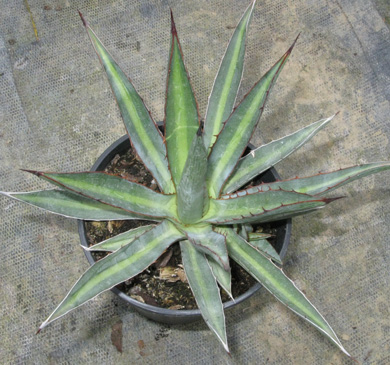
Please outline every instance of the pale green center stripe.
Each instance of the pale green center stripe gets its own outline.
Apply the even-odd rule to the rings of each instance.
[[[184,119],[193,117],[189,113],[193,112],[189,108],[190,104],[190,100],[185,100],[186,97],[190,97],[189,93],[190,87],[188,79],[186,77],[186,73],[184,65],[181,61],[179,48],[176,38],[175,40],[172,58],[175,65],[171,65],[170,86],[174,99],[171,101],[170,106],[173,110],[172,114],[174,118],[175,126],[171,132],[167,136],[167,141],[173,137],[174,141],[169,150],[176,160],[175,166],[178,166],[178,175],[181,176],[188,154],[191,142],[189,135],[193,135],[193,131],[197,130],[197,126],[188,125],[188,121]],[[179,145],[182,153],[178,153]],[[183,118],[185,124],[183,126]]]
[[[294,295],[289,288],[293,287],[295,288],[294,284],[284,275],[281,269],[277,268],[266,258],[259,253],[258,255],[252,255],[245,251],[241,246],[246,243],[238,242],[238,238],[229,233],[229,236],[235,240],[235,244],[231,244],[231,248],[234,250],[239,251],[239,255],[238,260],[241,256],[241,265],[245,266],[248,272],[255,273],[253,269],[255,269],[258,273],[257,275],[262,284],[284,303],[286,302],[292,304],[292,309],[298,312],[302,315],[307,315],[309,320],[313,322],[328,333],[328,326],[323,322],[321,317],[307,299],[296,289],[295,296]],[[283,281],[287,280],[291,286],[283,285],[278,282],[281,278]],[[296,295],[303,298],[309,306],[305,305]],[[271,266],[272,273],[268,272],[270,268],[265,269],[265,266]],[[277,289],[271,289],[272,286]],[[260,261],[264,261],[263,265]],[[248,267],[248,264],[253,267]],[[283,296],[285,299],[282,300]]]
[[[91,183],[84,184],[83,182],[72,179],[72,177],[68,178],[65,176],[56,177],[59,182],[70,188],[83,190],[87,194],[91,193],[92,194],[102,196],[107,196],[111,201],[116,200],[124,202],[128,201],[136,205],[141,205],[146,207],[155,209],[157,202],[165,210],[171,208],[173,196],[159,194],[152,191],[148,191],[149,189],[139,186],[134,183],[128,182],[130,191],[130,189],[135,190],[132,192],[118,190],[100,185],[95,185]],[[143,197],[140,193],[143,189],[147,195]],[[122,181],[118,179],[117,183],[122,183]],[[109,179],[111,176],[107,175]],[[150,199],[154,197],[157,199]]]
[[[262,92],[258,92],[245,113],[238,124],[236,132],[231,138],[229,142],[229,147],[225,151],[222,158],[218,161],[213,172],[210,180],[211,192],[215,198],[218,196],[223,180],[219,185],[217,183],[227,166],[231,161],[242,141],[242,135],[248,132],[248,127],[253,127],[252,119],[257,111],[260,103],[264,95]],[[231,123],[236,121],[232,120],[231,119]],[[265,85],[262,89],[266,89]],[[220,138],[223,138],[222,133]]]
[[[241,30],[240,35],[233,53],[232,60],[229,65],[229,68],[225,80],[222,87],[222,91],[215,116],[215,120],[213,124],[213,134],[211,138],[210,146],[212,146],[214,142],[217,137],[216,136],[220,131],[220,127],[223,121],[223,116],[230,91],[230,86],[234,77],[236,65],[237,65],[237,60],[239,57],[241,47],[243,39],[242,35],[245,30],[245,26]]]
[[[93,38],[98,49],[98,53],[101,55],[103,63],[107,66],[107,72],[111,74],[111,77],[115,79],[115,83],[114,85],[117,89],[118,94],[117,97],[118,101],[127,108],[121,108],[122,113],[126,112],[129,118],[133,121],[133,125],[136,131],[138,136],[142,136],[142,140],[141,142],[148,150],[148,154],[154,162],[156,166],[161,166],[162,162],[160,154],[156,147],[154,142],[150,138],[150,136],[138,113],[137,109],[132,101],[132,97],[122,80],[114,64],[112,59],[93,32],[90,30],[90,34]],[[163,177],[165,181],[170,181],[171,178],[166,168],[161,168],[157,170]]]
[[[122,271],[124,271],[132,265],[136,265],[140,257],[144,257],[151,252],[153,252],[161,242],[163,240],[170,236],[173,233],[170,231],[166,231],[159,236],[149,241],[145,247],[141,250],[131,256],[124,259],[118,262],[114,265],[97,274],[88,280],[88,282],[81,286],[76,292],[69,296],[67,300],[69,303],[68,305],[61,308],[61,312],[65,313],[70,309],[74,308],[74,303],[80,301],[84,301],[83,294],[86,293],[94,292],[94,288],[98,286],[102,282],[106,281],[118,274]],[[143,269],[141,268],[137,268],[137,272]],[[122,278],[118,281],[118,282],[122,282]],[[114,282],[113,285],[117,285]],[[81,295],[80,293],[81,289],[82,291]],[[101,291],[98,290],[97,293]]]

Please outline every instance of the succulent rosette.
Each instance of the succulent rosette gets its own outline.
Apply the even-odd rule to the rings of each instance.
[[[89,268],[74,285],[64,299],[42,325],[40,329],[103,292],[137,275],[151,265],[175,242],[180,242],[184,270],[200,311],[207,324],[228,351],[224,311],[220,295],[219,285],[231,296],[230,258],[239,264],[281,302],[319,330],[349,356],[329,324],[306,297],[283,272],[279,256],[264,236],[251,232],[253,224],[280,220],[320,209],[337,198],[328,198],[326,194],[345,184],[368,175],[390,168],[390,164],[385,162],[366,164],[308,177],[285,180],[248,187],[249,182],[299,148],[327,125],[334,116],[317,121],[287,136],[259,147],[244,155],[245,150],[257,125],[270,92],[291,53],[294,43],[236,106],[236,98],[243,72],[245,41],[255,2],[252,1],[236,27],[224,55],[209,98],[204,123],[200,120],[196,101],[185,66],[173,16],[171,30],[171,44],[166,92],[164,135],[160,131],[133,85],[82,16],[83,23],[103,66],[116,99],[133,149],[153,177],[159,188],[159,192],[130,180],[104,172],[55,173],[28,171],[55,185],[56,189],[22,193],[2,193],[10,197],[67,217],[85,220],[146,220],[154,223],[131,230],[92,246],[90,250],[113,252]]]

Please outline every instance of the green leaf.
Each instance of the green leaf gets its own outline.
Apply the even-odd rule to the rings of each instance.
[[[227,271],[230,271],[230,267],[228,254],[226,246],[226,240],[224,236],[214,231],[213,230],[211,225],[201,226],[187,226],[183,231],[187,237],[190,242],[200,251],[208,255],[213,259]]]
[[[204,130],[204,142],[207,149],[213,146],[217,135],[221,132],[222,124],[229,116],[233,109],[242,76],[245,51],[245,39],[256,1],[253,1],[249,6],[245,12],[236,28],[227,48],[223,58],[210,95],[205,119]]]
[[[247,240],[248,240],[248,238],[249,234],[253,232],[253,226],[250,224],[235,224],[234,227],[235,232],[236,232],[242,237]]]
[[[131,230],[125,232],[105,240],[87,248],[88,247],[82,247],[86,250],[91,251],[104,251],[113,252],[130,243],[139,237],[146,232],[156,226],[152,225],[144,225],[146,226],[141,226]]]
[[[50,323],[93,298],[99,294],[132,277],[141,272],[149,266],[174,242],[182,238],[182,234],[168,221],[164,221],[156,226],[132,242],[132,243],[121,248],[97,262],[83,274],[60,304],[48,318],[40,327],[39,331]]]
[[[108,79],[117,102],[127,131],[129,135],[132,145],[145,165],[155,178],[160,188],[167,194],[175,191],[168,165],[166,149],[162,136],[141,98],[130,81],[106,49],[102,43],[87,23],[80,13],[82,19],[92,43],[107,74]]]
[[[266,257],[271,259],[281,265],[282,265],[282,261],[279,255],[272,245],[265,239],[264,238],[260,238],[257,236],[252,235],[254,234],[249,234],[249,238],[248,243],[254,248],[261,252]]]
[[[322,196],[344,185],[369,175],[390,169],[390,162],[378,162],[376,163],[372,163],[355,166],[327,173],[322,173],[313,176],[302,178],[295,178],[290,180],[278,181],[277,182],[264,184],[257,187],[249,188],[247,192],[251,193],[259,189],[281,189],[289,191],[294,191],[318,196]]]
[[[248,238],[248,233],[249,233],[246,228],[246,227],[251,225],[247,224],[241,224],[239,225],[234,225],[234,228],[237,233],[242,237],[247,240]]]
[[[80,195],[103,202],[117,208],[121,208],[130,212],[138,214],[144,217],[160,218],[169,217],[175,218],[176,214],[175,209],[175,197],[172,195],[164,195],[156,192],[144,186],[116,176],[101,172],[60,173],[49,173],[28,171],[56,185],[69,190]]]
[[[270,91],[290,54],[295,43],[294,43],[278,62],[260,79],[237,107],[226,122],[213,147],[209,156],[209,162],[207,178],[209,193],[211,197],[215,198],[219,197],[222,188],[225,182],[229,177],[246,147],[251,137],[260,117]]]
[[[199,127],[199,121],[196,101],[189,80],[183,61],[182,53],[172,13],[171,11],[171,35],[172,41],[170,55],[166,95],[165,118],[165,134],[169,164],[173,180],[176,186],[179,184],[188,155],[192,141]]]
[[[202,221],[217,224],[256,223],[274,221],[305,213],[322,207],[334,200],[316,197],[306,194],[276,190],[261,191],[249,195],[245,189],[236,194],[226,195],[219,199],[211,199],[209,210],[206,215],[202,218]]]
[[[214,275],[215,276],[218,283],[232,299],[233,301],[234,299],[232,294],[231,285],[231,270],[226,270],[217,262],[212,258],[208,255],[207,259],[210,266]]]
[[[261,240],[263,240],[272,237],[272,235],[268,233],[255,232],[252,232],[248,233],[248,239],[252,241]],[[243,238],[245,238],[244,236]]]
[[[103,203],[98,201],[87,198],[71,192],[58,190],[45,190],[41,191],[16,193],[0,192],[2,194],[9,197],[60,215],[70,218],[90,220],[98,221],[105,220],[118,220],[141,219],[145,217]],[[158,220],[156,217],[151,220]]]
[[[299,148],[308,141],[331,121],[335,115],[334,115],[329,118],[323,119],[303,128],[292,134],[253,150],[247,155],[239,160],[234,172],[231,175],[223,189],[223,193],[232,193],[255,177],[257,176],[288,156]]]
[[[327,322],[305,296],[294,284],[291,280],[286,277],[282,270],[261,254],[249,245],[246,241],[236,234],[230,229],[219,229],[218,231],[226,235],[229,255],[257,280],[272,294],[281,302],[290,309],[313,325],[334,342],[343,352],[349,356],[334,332]]]
[[[198,306],[205,321],[208,326],[212,330],[223,345],[226,351],[229,352],[227,341],[225,319],[223,307],[218,286],[212,271],[204,254],[195,249],[189,241],[181,241],[180,244],[184,269],[190,286]]]
[[[207,168],[207,152],[204,146],[200,128],[195,136],[191,145],[190,152],[185,165],[180,183],[177,187],[177,204],[178,216],[181,222],[185,224],[193,223],[200,220],[206,207],[208,207],[208,198],[205,180]]]

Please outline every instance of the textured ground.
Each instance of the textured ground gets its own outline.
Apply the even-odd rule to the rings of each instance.
[[[173,9],[187,64],[202,115],[225,45],[249,0],[191,1],[86,1],[2,0],[0,30],[0,189],[8,191],[41,189],[46,184],[18,170],[22,168],[62,171],[81,171],[89,168],[103,150],[125,132],[108,84],[77,15],[77,8],[82,11],[133,81],[158,121],[162,119],[169,37],[169,6]],[[3,363],[22,364],[123,364],[134,363],[189,364],[352,364],[337,348],[263,291],[226,315],[232,357],[226,355],[204,323],[169,327],[146,320],[109,292],[104,294],[50,326],[37,337],[35,331],[88,265],[79,246],[76,223],[0,197],[2,261],[0,267],[0,357]],[[270,98],[268,106],[253,141],[257,145],[282,136],[321,118],[340,111],[334,122],[297,153],[277,167],[283,177],[302,176],[359,163],[390,159],[389,87],[390,63],[389,7],[385,1],[320,0],[258,1],[251,27],[241,96],[285,52],[299,31],[301,37]],[[312,300],[340,336],[346,348],[363,364],[390,364],[389,264],[390,173],[383,173],[343,188],[341,194],[348,197],[313,215],[294,219],[293,238],[285,261],[286,271]],[[112,333],[119,332],[122,327],[122,354],[112,344]]]

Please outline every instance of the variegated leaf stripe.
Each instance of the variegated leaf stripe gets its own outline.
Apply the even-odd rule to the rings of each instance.
[[[230,198],[220,199],[211,199],[209,210],[202,220],[203,221],[215,224],[256,223],[273,221],[290,217],[308,212],[323,207],[333,199],[319,198],[304,194],[279,190],[270,190],[247,195],[247,191],[242,191],[237,194],[230,195]]]
[[[181,241],[180,244],[184,269],[190,286],[195,298],[197,304],[206,323],[223,345],[227,352],[229,352],[227,341],[226,329],[224,312],[219,289],[214,275],[204,254],[200,252],[188,241]]]
[[[191,243],[200,251],[210,256],[226,270],[230,270],[229,258],[226,246],[226,240],[224,236],[214,231],[213,230],[211,225],[207,225],[200,228],[193,226],[189,226],[183,231],[186,235]]]
[[[223,193],[230,193],[235,191],[242,186],[258,175],[271,167],[288,156],[299,148],[308,141],[331,121],[334,117],[334,115],[329,118],[323,119],[312,124],[278,140],[273,141],[254,150],[244,157],[240,159],[234,171],[227,181],[225,186],[223,188]]]
[[[247,193],[253,193],[258,190],[277,189],[281,189],[289,191],[294,191],[318,196],[322,196],[344,185],[372,174],[390,169],[390,162],[378,162],[376,163],[372,163],[355,166],[338,170],[333,172],[323,173],[309,177],[297,178],[259,185],[259,186],[247,189]]]
[[[169,170],[168,163],[166,156],[166,148],[161,134],[139,95],[130,81],[83,18],[82,18],[88,34],[104,68],[119,107],[123,120],[131,141],[132,145],[145,165],[155,178],[157,183],[165,193],[174,193],[175,190]]]
[[[99,294],[132,277],[141,272],[149,266],[174,242],[182,238],[182,234],[175,228],[173,224],[166,220],[139,237],[130,244],[119,249],[115,252],[98,261],[83,274],[60,304],[48,318],[40,327],[39,331],[50,323],[93,298]]]
[[[88,248],[84,247],[83,248],[89,251],[104,251],[113,252],[130,243],[140,236],[154,227],[154,225],[147,225],[138,227],[120,234],[89,247]]]
[[[224,184],[232,172],[250,140],[251,137],[260,117],[270,91],[281,71],[293,48],[294,43],[287,52],[283,56],[256,84],[234,111],[224,125],[213,147],[209,156],[209,161],[207,179],[209,194],[212,198],[218,198]]]
[[[166,95],[165,118],[165,134],[169,165],[173,180],[176,186],[179,184],[188,155],[192,141],[199,127],[199,121],[196,101],[189,80],[183,61],[181,49],[173,17],[171,12],[172,32],[172,42],[170,56]]]
[[[216,262],[212,257],[208,256],[207,259],[210,266],[214,275],[215,276],[218,283],[232,299],[233,301],[234,299],[232,294],[231,285],[231,269],[227,270],[224,269],[220,264],[221,263]]]
[[[254,248],[258,250],[264,255],[269,258],[270,258],[276,262],[281,265],[282,261],[279,255],[272,245],[265,239],[263,238],[259,238],[250,234],[249,235],[249,240],[247,240],[250,245]]]
[[[57,214],[70,218],[98,221],[115,220],[144,219],[144,216],[138,215],[103,203],[68,191],[54,190],[42,190],[44,191],[24,192],[17,193],[7,192],[0,192],[0,193],[9,197],[29,204],[51,212]],[[158,220],[160,219],[154,218],[150,220]]]
[[[313,325],[334,342],[346,355],[350,356],[344,348],[331,327],[318,311],[295,285],[291,280],[286,277],[282,270],[261,254],[253,248],[244,240],[230,229],[219,229],[220,232],[226,235],[229,255],[257,280],[273,295],[283,304]]]
[[[212,91],[209,98],[204,127],[204,141],[207,150],[214,144],[216,137],[220,132],[223,123],[229,116],[233,109],[242,76],[245,50],[245,41],[247,32],[252,14],[256,1],[253,1],[247,9],[236,28],[227,48],[214,83]]]
[[[248,235],[248,239],[251,240],[266,240],[268,238],[272,237],[272,234],[267,233],[255,232],[249,232]]]
[[[253,232],[253,228],[252,224],[247,223],[245,224],[234,224],[233,227],[236,233],[237,233],[246,240],[248,240],[249,239],[249,235],[255,239],[265,239],[271,237],[272,235],[267,233]]]
[[[115,207],[123,209],[140,215],[144,217],[151,217],[162,218],[167,217],[176,218],[175,197],[172,195],[166,195],[158,193],[144,186],[116,176],[105,173],[99,172],[61,173],[48,173],[29,171],[54,184],[86,197],[100,201]]]
[[[177,188],[177,204],[178,216],[181,222],[185,224],[188,224],[196,222],[200,220],[206,207],[208,207],[208,202],[209,198],[207,192],[205,181],[207,166],[207,152],[204,146],[203,139],[201,133],[197,133],[193,139],[190,149],[190,152],[186,162],[180,182]]]

